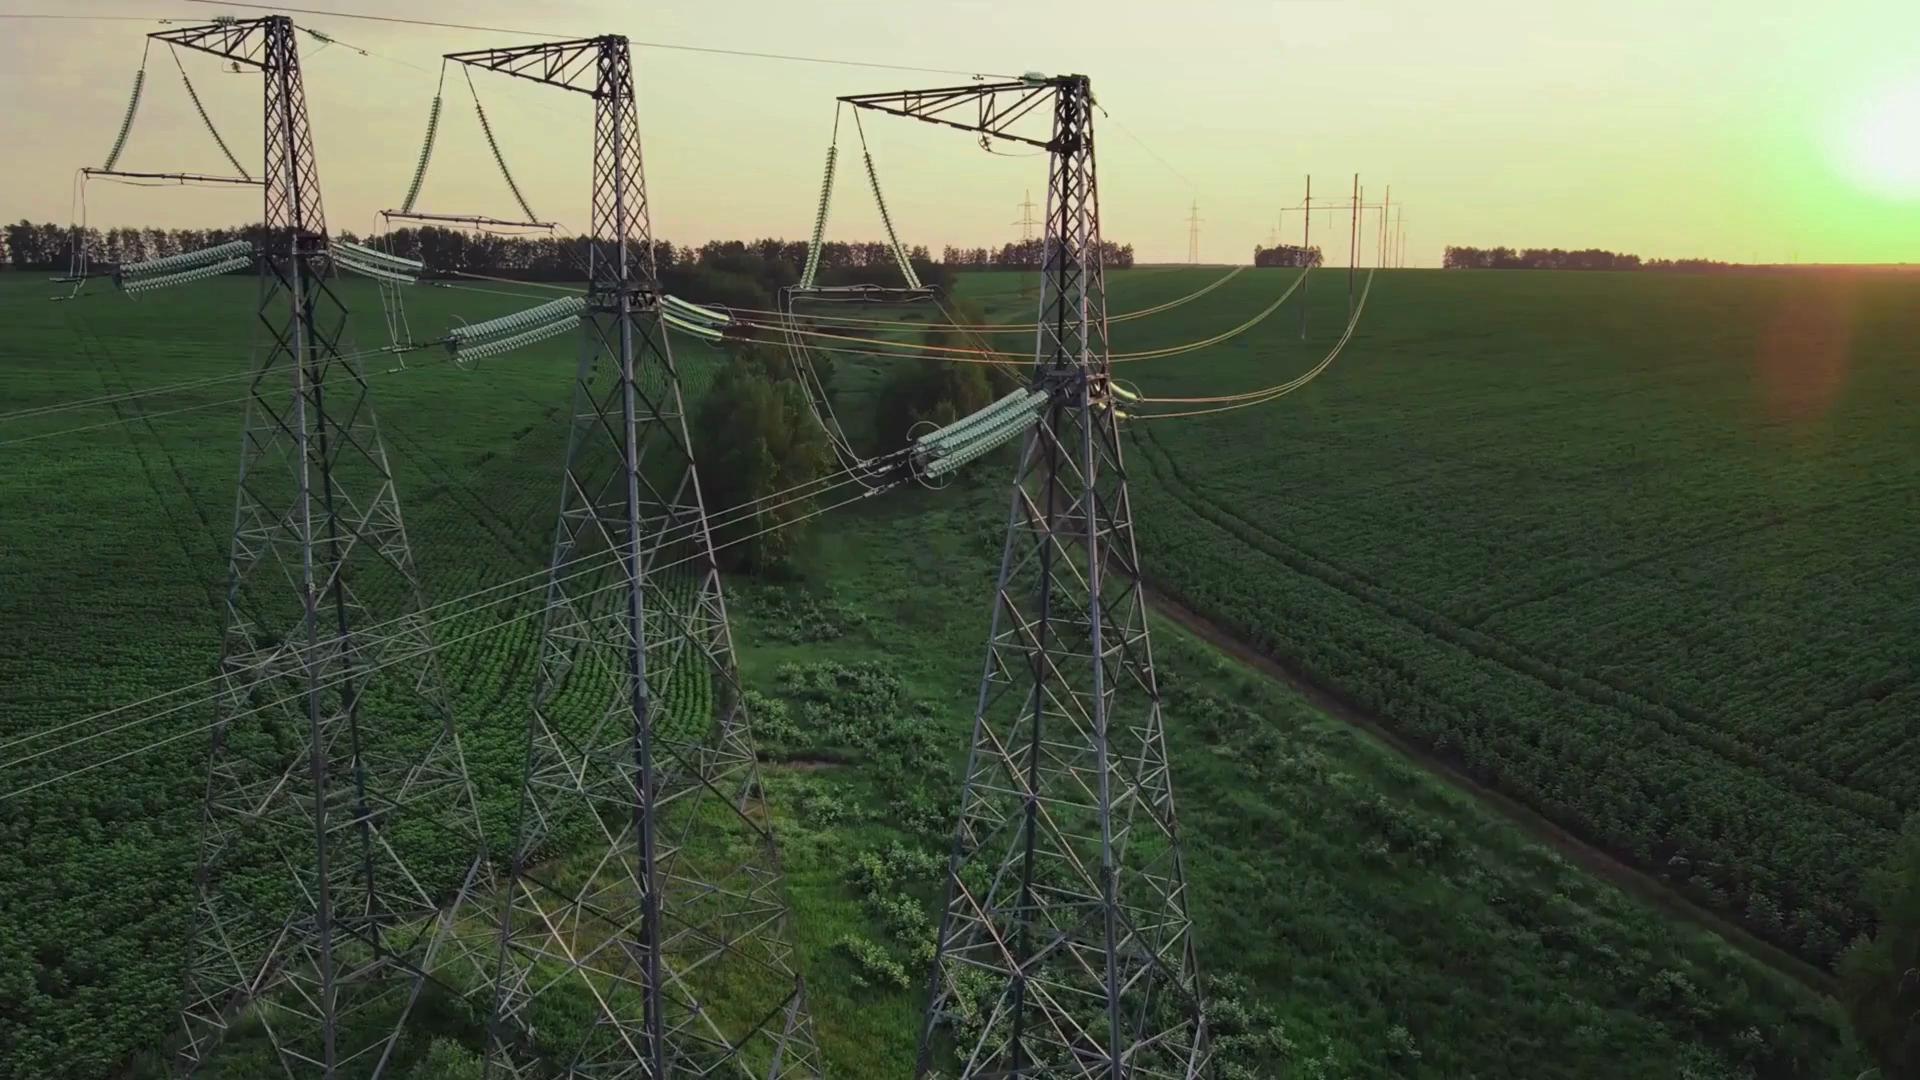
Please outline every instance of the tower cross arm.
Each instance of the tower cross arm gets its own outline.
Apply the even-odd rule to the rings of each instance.
[[[266,27],[276,20],[289,21],[286,16],[268,16],[256,19],[222,19],[209,24],[167,30],[147,35],[150,39],[207,53],[229,60],[262,68],[267,67],[269,35]]]
[[[610,41],[623,45],[626,40],[619,35],[543,43],[533,45],[475,50],[445,54],[444,59],[593,96],[599,95],[598,62],[604,45]]]
[[[947,126],[995,138],[1050,150],[1063,149],[1055,144],[1060,136],[1045,140],[1013,132],[1014,125],[1052,100],[1062,87],[1083,80],[1085,76],[1069,75],[1043,78],[1036,76],[1016,81],[981,83],[965,86],[842,96],[839,101],[857,107]],[[1050,117],[1051,110],[1041,112]]]

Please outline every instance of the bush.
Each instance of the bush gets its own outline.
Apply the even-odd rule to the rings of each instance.
[[[911,987],[912,981],[904,966],[894,959],[884,947],[859,935],[847,934],[836,943],[836,949],[854,961],[857,970],[852,980],[859,988],[888,988],[905,991]]]

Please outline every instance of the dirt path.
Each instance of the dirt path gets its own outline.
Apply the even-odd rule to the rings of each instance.
[[[1524,804],[1479,782],[1444,756],[1410,742],[1377,720],[1237,638],[1223,627],[1177,601],[1156,586],[1148,589],[1151,609],[1177,623],[1247,667],[1290,688],[1321,712],[1361,729],[1431,775],[1468,794],[1577,865],[1673,916],[1710,932],[1761,963],[1821,993],[1833,994],[1835,984],[1830,974],[1761,939],[1731,921],[1703,907],[1651,875],[1586,842]]]

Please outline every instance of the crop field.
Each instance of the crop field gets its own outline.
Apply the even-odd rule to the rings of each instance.
[[[1920,282],[1910,275],[1397,274],[1380,278],[1360,333],[1329,377],[1276,405],[1132,427],[1142,555],[1161,585],[1329,690],[1564,824],[1732,915],[1761,935],[1822,964],[1866,925],[1859,885],[1920,797],[1910,759],[1920,746],[1920,688],[1911,645],[1920,635],[1912,577],[1920,542],[1910,525],[1920,481],[1915,340],[1920,333]],[[1317,273],[1311,302],[1315,342],[1301,346],[1291,311],[1239,339],[1184,359],[1135,365],[1128,373],[1151,394],[1199,396],[1279,382],[1307,365],[1345,313],[1345,272]],[[1131,349],[1187,339],[1253,308],[1289,271],[1251,271],[1164,321],[1129,323]]]
[[[1361,332],[1326,377],[1275,404],[1204,417],[1136,421],[1127,448],[1144,559],[1158,586],[1404,735],[1818,963],[1863,925],[1858,882],[1918,793],[1899,762],[1917,734],[1909,643],[1920,629],[1904,578],[1920,553],[1909,518],[1920,428],[1909,389],[1920,285],[1880,280],[1392,273],[1375,283]],[[1862,1069],[1822,995],[1574,867],[1468,797],[1169,623],[1154,624],[1199,940],[1225,1076],[1852,1077]],[[174,1021],[210,713],[127,714],[42,733],[213,673],[243,386],[229,378],[153,397],[0,422],[0,763],[0,794],[47,782],[0,804],[0,1078],[155,1075]],[[898,1077],[913,1048],[959,756],[965,748],[1004,506],[1005,462],[988,460],[945,492],[905,491],[818,519],[786,574],[729,585],[819,1039],[837,1077]],[[539,571],[549,553],[573,346],[562,340],[461,372],[431,355],[367,366],[429,603]],[[0,412],[238,373],[247,353],[252,282],[222,278],[142,303],[107,294],[51,305],[38,278],[0,274]],[[451,624],[444,665],[490,830],[510,822],[538,623],[506,604]],[[1311,340],[1300,343],[1292,305],[1231,342],[1121,372],[1149,394],[1202,397],[1291,379],[1329,347],[1344,313],[1344,274],[1314,279]],[[1116,350],[1173,345],[1238,325],[1285,289],[1289,271],[1250,271],[1164,316],[1115,326]],[[417,332],[526,305],[514,296],[419,288],[408,299]],[[1111,276],[1116,314],[1189,294],[1222,271],[1145,269]],[[994,318],[1031,318],[1030,278],[985,273],[959,289]],[[860,416],[885,362],[838,358],[841,417]],[[372,289],[345,286],[362,345],[384,335]],[[688,387],[704,386],[723,357],[676,340]],[[424,1067],[430,1033],[471,1045],[471,1025],[452,1017],[400,1050]]]

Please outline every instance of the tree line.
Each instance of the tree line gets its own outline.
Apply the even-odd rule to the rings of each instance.
[[[339,238],[376,245],[395,254],[424,261],[432,271],[479,273],[530,280],[579,280],[585,275],[587,241],[584,237],[520,236],[478,234],[434,226],[404,228],[366,237],[344,230]],[[702,266],[764,278],[767,283],[796,284],[809,248],[805,241],[765,238],[750,241],[712,240],[697,246],[654,241],[654,254],[663,274]],[[109,264],[158,258],[241,239],[261,240],[262,225],[237,228],[86,228],[81,234],[90,259]],[[76,233],[71,226],[22,220],[0,228],[0,262],[20,270],[66,269]],[[1042,264],[1043,241],[1035,239],[1003,245],[1000,249],[945,247],[937,263],[925,245],[908,246],[908,258],[923,281],[947,278],[942,269],[1038,269]],[[823,242],[817,279],[821,284],[887,283],[898,283],[898,267],[890,245],[879,241],[851,242]],[[1105,267],[1123,269],[1134,265],[1134,247],[1103,240],[1101,254]],[[770,273],[772,267],[784,268],[791,273]]]
[[[1039,239],[1029,239],[1018,242],[1009,242],[997,250],[985,247],[961,248],[950,245],[943,248],[941,264],[955,269],[978,270],[1024,270],[1041,268],[1043,260],[1043,242]],[[1108,269],[1127,269],[1134,265],[1134,250],[1131,244],[1122,245],[1102,240],[1100,247],[1101,264]]]
[[[1597,249],[1565,250],[1556,248],[1515,250],[1509,247],[1480,248],[1465,246],[1447,246],[1444,251],[1443,269],[1642,270],[1705,272],[1733,269],[1740,264],[1704,259],[1643,259],[1637,255]]]

